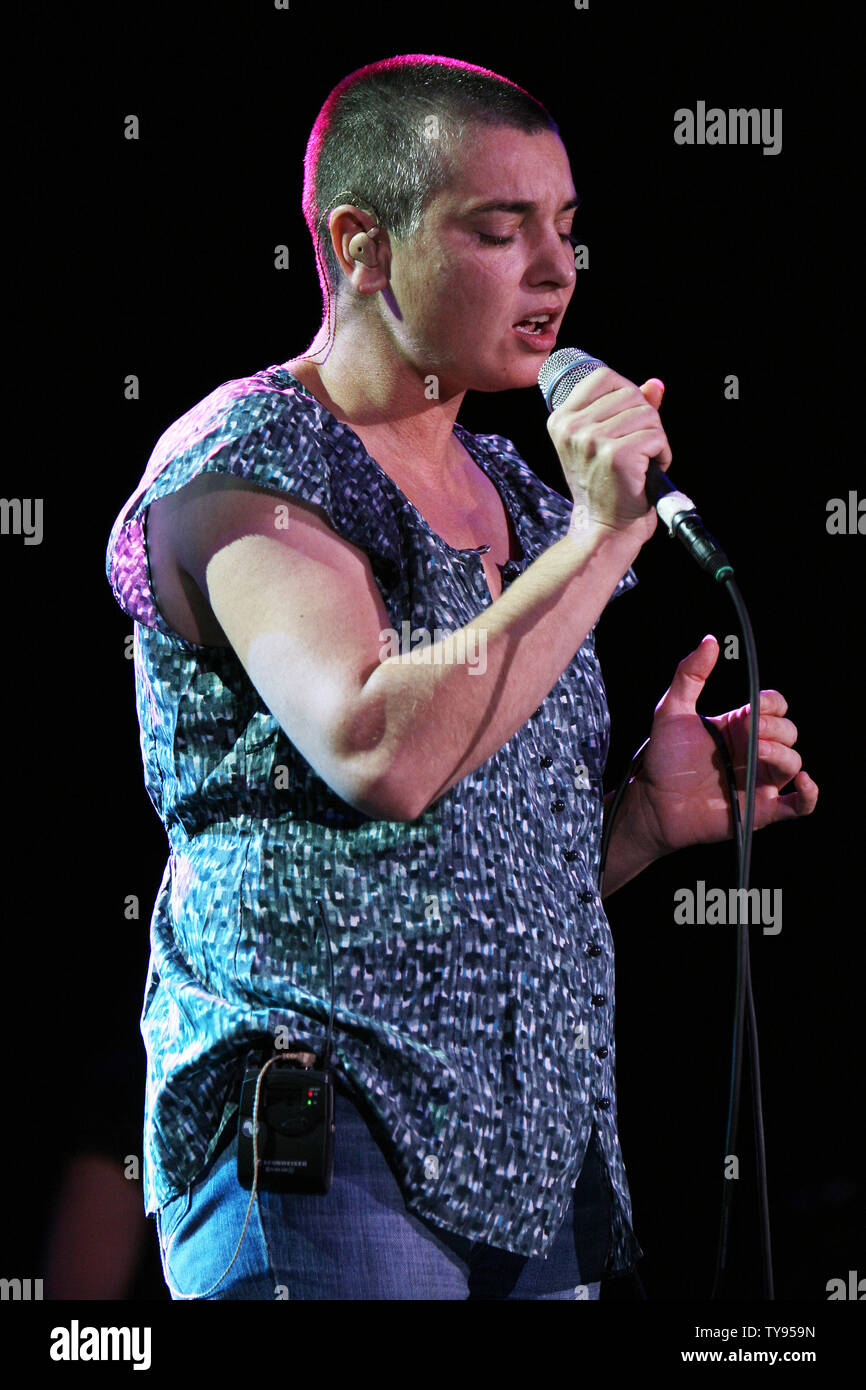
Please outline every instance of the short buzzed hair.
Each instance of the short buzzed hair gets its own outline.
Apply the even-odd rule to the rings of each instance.
[[[559,136],[559,128],[544,106],[514,82],[487,69],[457,59],[421,54],[397,56],[369,64],[349,74],[331,91],[311,130],[304,161],[303,214],[318,254],[317,265],[323,297],[340,290],[342,275],[327,227],[329,210],[343,202],[354,204],[370,213],[394,240],[405,239],[417,231],[427,204],[452,178],[455,150],[468,124],[507,125],[528,133],[549,129]]]

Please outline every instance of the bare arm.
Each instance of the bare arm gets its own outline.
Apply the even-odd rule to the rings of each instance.
[[[656,525],[643,493],[647,458],[668,447],[655,410],[632,384],[607,371],[593,373],[547,423],[574,493],[585,502],[582,525],[544,551],[495,602],[456,635],[443,639],[441,655],[457,656],[473,628],[486,637],[486,669],[459,660],[435,662],[435,647],[425,648],[422,660],[382,655],[389,619],[366,556],[335,533],[320,510],[218,475],[205,475],[189,488],[189,505],[174,510],[175,552],[179,563],[198,585],[255,687],[294,744],[320,775],[346,802],[373,816],[410,821],[503,746],[550,691],[597,620],[616,585]]]
[[[634,543],[614,532],[598,526],[550,545],[494,602],[460,631],[412,655],[388,656],[370,676],[360,694],[355,727],[359,750],[374,748],[380,730],[387,731],[384,759],[388,782],[403,805],[405,818],[412,819],[494,754],[515,734],[554,686],[592,628],[635,554]],[[461,658],[467,651],[485,656],[476,666]]]
[[[592,527],[554,543],[494,602],[462,630],[411,655],[382,657],[390,622],[366,556],[335,533],[319,510],[215,475],[191,490],[187,503],[175,512],[173,527],[188,571],[206,594],[217,619],[256,688],[295,746],[337,793],[366,814],[409,821],[499,749],[547,695],[587,635],[635,554],[634,542],[607,528]],[[485,635],[484,662],[436,661],[434,657],[465,654],[471,628]]]
[[[640,873],[660,856],[660,852],[651,844],[634,792],[634,778],[624,794],[617,814],[608,848],[603,887],[603,899],[607,898]],[[609,815],[615,792],[611,791],[604,799],[604,818]]]

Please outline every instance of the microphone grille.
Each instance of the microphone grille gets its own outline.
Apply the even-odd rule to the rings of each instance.
[[[550,411],[554,411],[568,396],[581,379],[604,365],[601,361],[576,348],[563,348],[552,353],[542,366],[538,378],[538,383]]]

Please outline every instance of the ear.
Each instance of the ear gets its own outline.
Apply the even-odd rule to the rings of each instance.
[[[358,294],[371,295],[387,287],[390,279],[390,246],[386,232],[380,227],[367,245],[375,250],[371,265],[366,265],[352,256],[349,250],[350,242],[361,232],[369,234],[377,225],[375,218],[351,204],[341,204],[330,214],[329,229],[335,254],[342,270],[350,281],[353,289]]]

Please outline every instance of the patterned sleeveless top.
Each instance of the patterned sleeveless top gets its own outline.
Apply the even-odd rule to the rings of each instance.
[[[615,1084],[613,940],[598,891],[602,788],[610,720],[592,632],[536,711],[501,749],[410,823],[369,818],[342,800],[295,748],[230,649],[195,644],[174,633],[156,607],[145,540],[148,505],[207,471],[225,472],[322,509],[334,531],[365,552],[395,633],[456,631],[491,603],[478,550],[456,550],[439,538],[345,424],[338,422],[288,371],[277,365],[219,387],[167,429],[111,529],[106,574],[118,604],[133,619],[136,699],[146,790],[166,829],[169,853],[151,919],[151,955],[141,1021],[147,1061],[143,1178],[145,1209],[151,1215],[197,1178],[236,1117],[243,1070],[273,1054],[278,1036],[322,1055],[331,1001],[328,949],[316,901],[321,899],[334,956],[334,1071],[363,1105],[381,1135],[409,1211],[449,1231],[527,1256],[547,1255],[561,1224],[595,1125],[606,1165],[611,1220],[605,1276],[624,1271],[643,1253],[632,1231],[630,1197],[618,1135]],[[504,588],[566,531],[572,504],[538,479],[508,439],[454,428],[457,437],[499,491],[522,547],[522,558],[502,566]],[[613,597],[637,582],[629,569]]]

